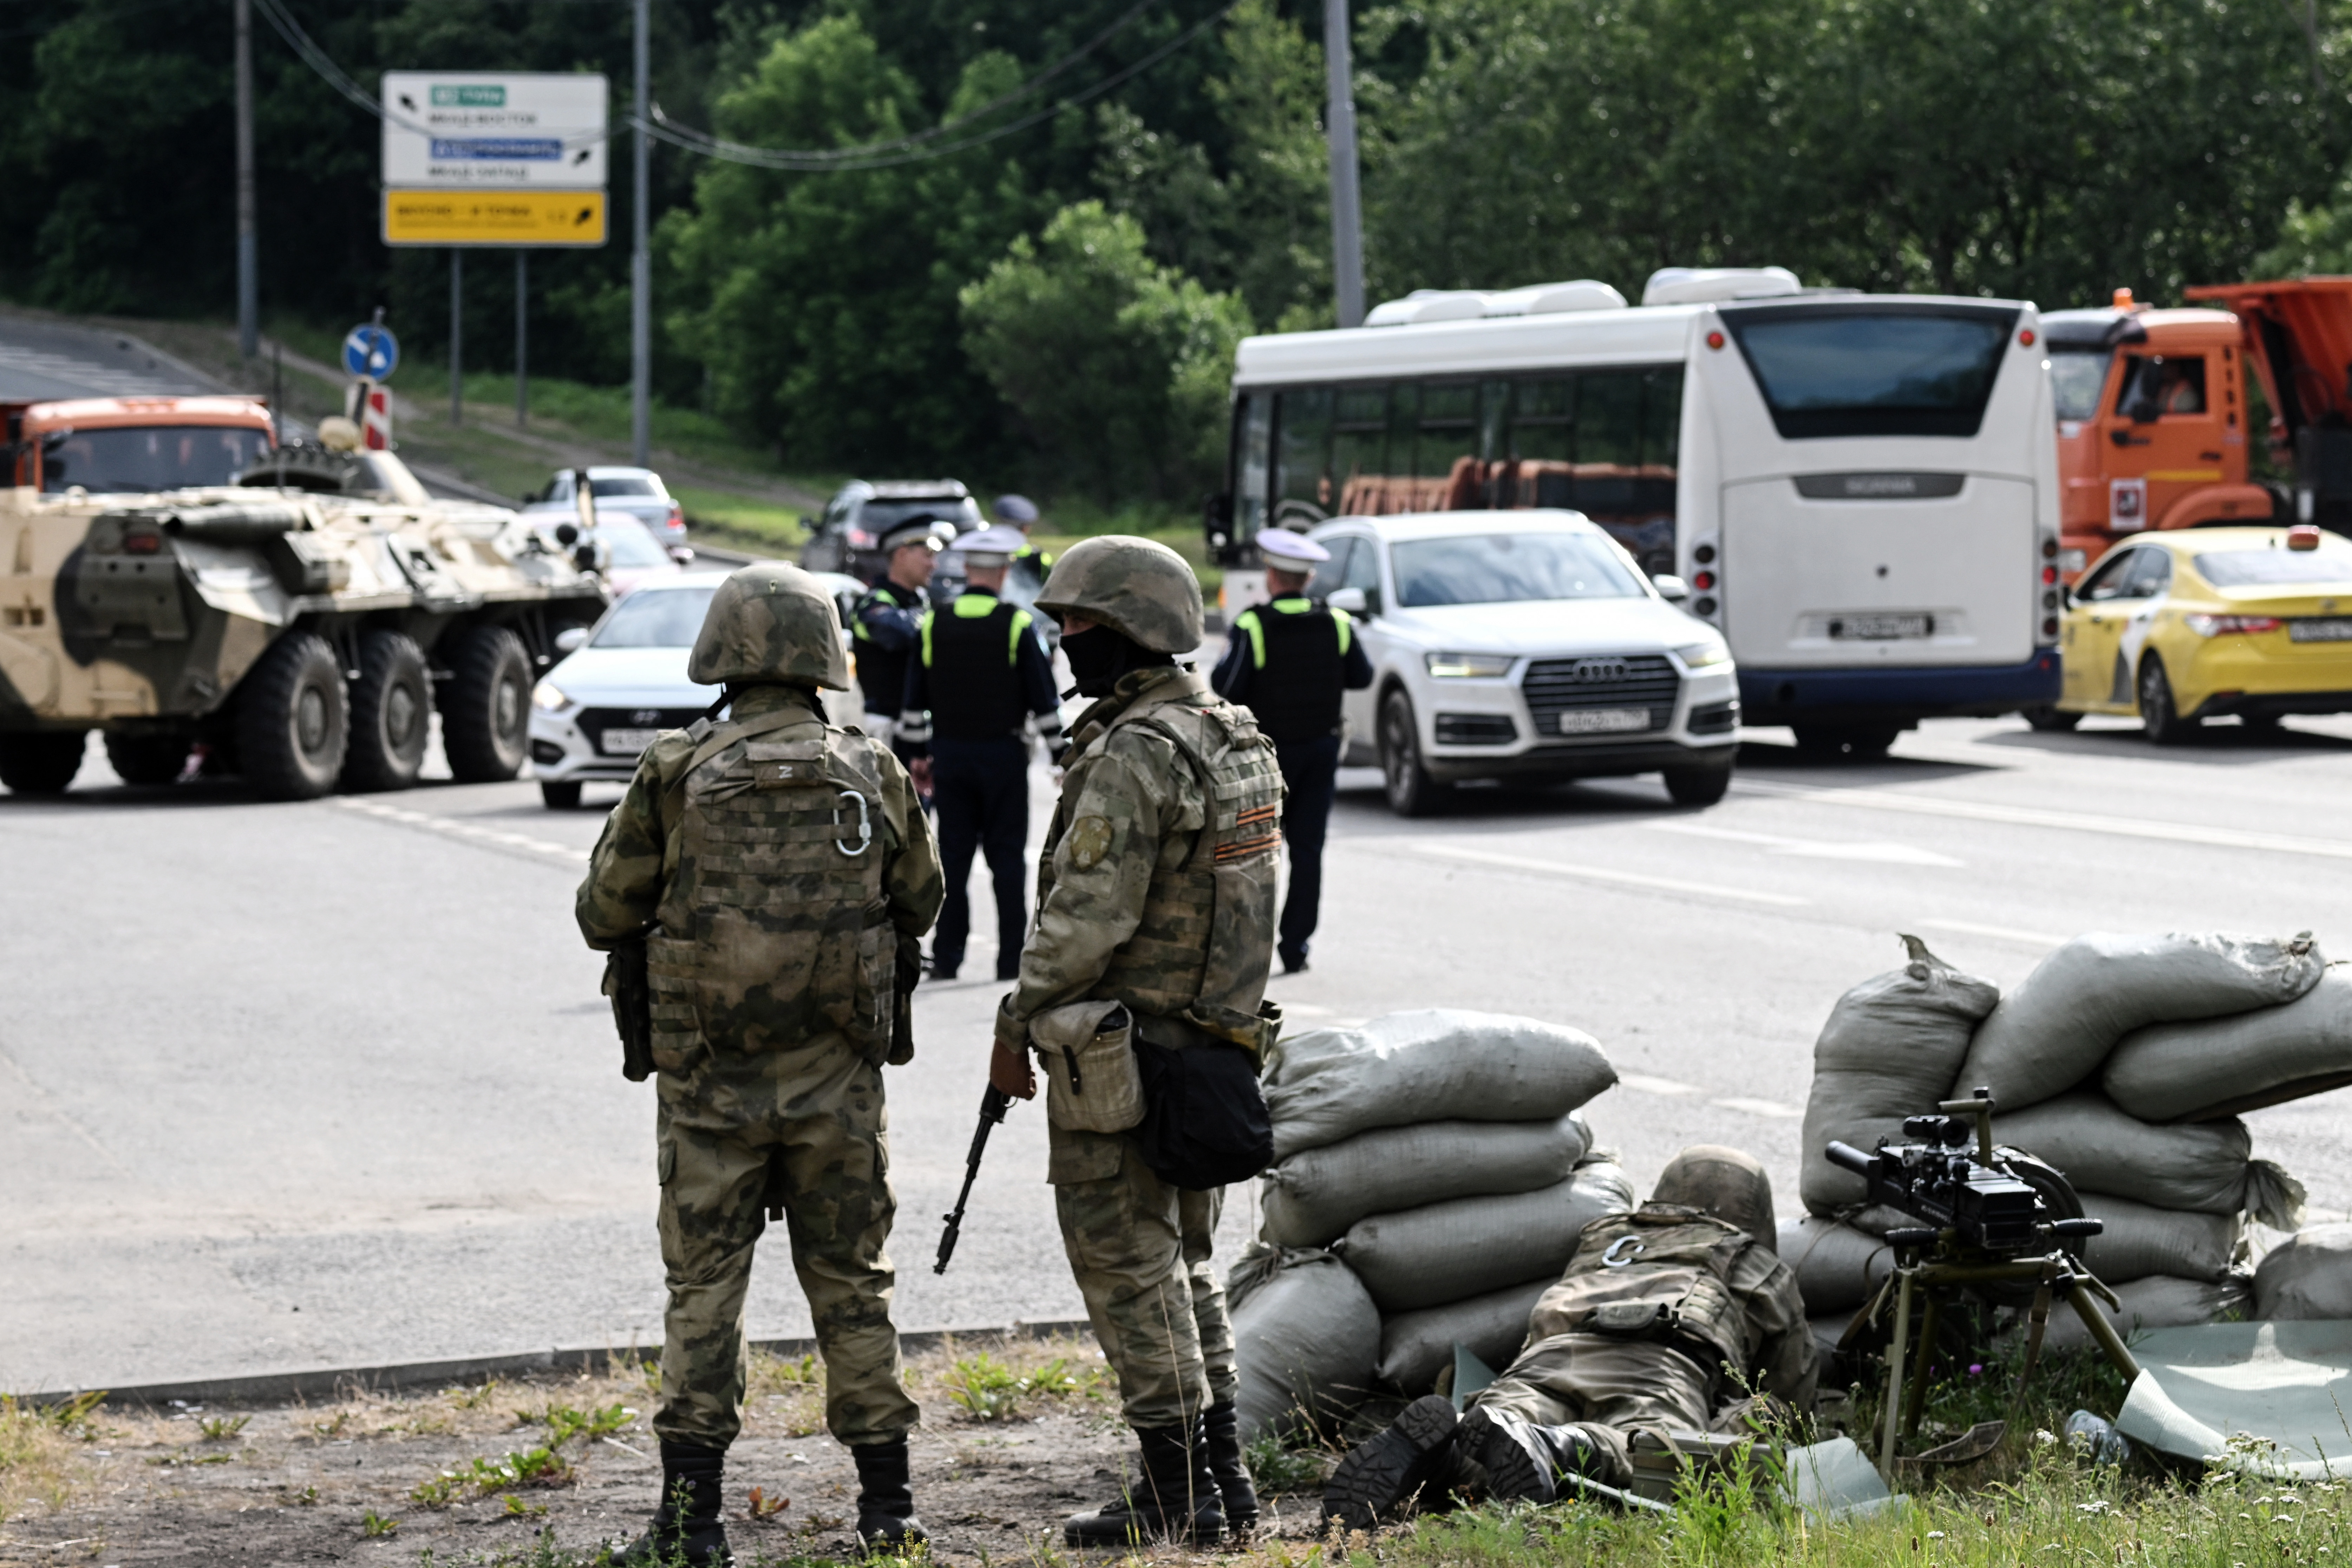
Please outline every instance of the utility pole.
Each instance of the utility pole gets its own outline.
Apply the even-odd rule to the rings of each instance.
[[[236,276],[239,355],[250,362],[257,353],[257,248],[253,131],[254,101],[249,0],[234,0],[235,151],[236,180]]]
[[[450,250],[450,320],[449,341],[450,390],[450,419],[453,426],[462,425],[463,410],[462,351],[462,249],[453,247]]]
[[[637,467],[648,466],[650,439],[651,282],[648,234],[650,76],[649,0],[634,0],[635,111],[637,121],[634,144],[634,174],[631,332],[633,370],[632,391],[632,435],[634,460]]]
[[[1352,94],[1349,0],[1325,0],[1328,94],[1327,132],[1328,142],[1335,297],[1338,326],[1344,328],[1359,327],[1365,317],[1357,129]]]
[[[527,426],[528,389],[527,331],[528,250],[518,247],[515,252],[515,374],[516,395],[515,416],[518,430]]]

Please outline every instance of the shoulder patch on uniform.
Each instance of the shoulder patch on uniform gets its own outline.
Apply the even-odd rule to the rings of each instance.
[[[1113,835],[1111,825],[1104,816],[1089,816],[1078,819],[1071,827],[1068,837],[1074,864],[1080,869],[1091,869],[1100,864],[1109,851]]]

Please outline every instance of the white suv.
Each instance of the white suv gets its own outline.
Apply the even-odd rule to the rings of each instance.
[[[1735,668],[1721,635],[1675,606],[1683,586],[1671,577],[1653,582],[1602,529],[1572,510],[1504,510],[1336,519],[1311,531],[1333,559],[1318,569],[1312,592],[1354,617],[1376,676],[1370,689],[1346,694],[1349,763],[1380,763],[1391,807],[1404,816],[1430,813],[1457,780],[1530,775],[1562,779],[1659,772],[1675,803],[1705,806],[1723,798],[1736,755],[1739,709]]]

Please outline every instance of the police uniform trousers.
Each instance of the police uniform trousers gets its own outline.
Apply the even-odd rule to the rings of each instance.
[[[883,1248],[896,1211],[889,1178],[882,1068],[834,1036],[828,1042],[786,1051],[751,1054],[718,1046],[688,1072],[658,1074],[659,1233],[668,1290],[656,1434],[667,1440],[724,1449],[738,1434],[746,1384],[743,1317],[754,1247],[765,1228],[764,1198],[782,1202],[794,1269],[809,1305],[825,1374],[827,1427],[840,1442],[854,1445],[890,1441],[915,1426],[919,1411],[901,1383],[898,1336],[889,1314],[895,1271]]]
[[[1171,1187],[1150,1169],[1131,1137],[1049,1127],[1049,1174],[1066,1250],[1098,1342],[1119,1382],[1124,1420],[1138,1429],[1189,1426],[1207,1405],[1233,1400],[1238,1384],[1234,1344],[1223,1293],[1210,1259],[1224,1190],[1192,1191]]]
[[[1677,1345],[1572,1331],[1552,1336],[1524,1348],[1496,1381],[1470,1398],[1471,1405],[1539,1426],[1579,1425],[1603,1450],[1617,1485],[1631,1476],[1628,1438],[1634,1429],[1709,1431],[1712,1420],[1711,1379],[1695,1358]]]
[[[962,963],[971,925],[969,881],[975,848],[985,859],[993,887],[998,924],[998,978],[1010,978],[1024,942],[1028,919],[1027,903],[1030,742],[1017,737],[975,741],[934,737],[930,744],[933,799],[946,895],[934,936],[934,963],[950,970]]]
[[[1324,847],[1328,816],[1334,802],[1340,741],[1337,735],[1275,742],[1286,793],[1282,810],[1283,835],[1289,857],[1289,880],[1278,924],[1277,952],[1291,965],[1305,962],[1310,939],[1318,925]]]

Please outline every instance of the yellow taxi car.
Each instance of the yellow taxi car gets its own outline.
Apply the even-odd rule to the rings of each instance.
[[[2202,527],[2147,534],[2114,547],[2068,595],[2061,638],[2064,681],[2056,705],[2027,715],[2037,729],[2071,730],[2085,713],[2138,716],[2151,742],[2178,743],[2209,717],[2236,714],[2248,727],[2273,727],[2283,715],[2352,712],[2352,541],[2309,525],[2289,527]]]

